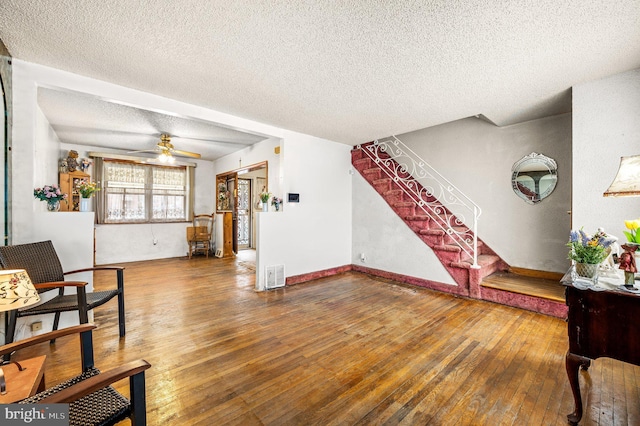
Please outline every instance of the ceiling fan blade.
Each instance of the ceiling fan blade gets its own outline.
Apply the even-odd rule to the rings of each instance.
[[[154,153],[158,151],[156,149],[150,150],[146,149],[148,150],[140,150],[132,151],[128,151],[127,154],[134,153],[138,153],[147,152]]]
[[[179,150],[175,150],[175,148],[172,152],[173,154],[183,156],[195,158],[201,158],[201,154],[185,151]]]

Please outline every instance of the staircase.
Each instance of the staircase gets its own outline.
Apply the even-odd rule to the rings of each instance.
[[[480,284],[483,278],[499,270],[503,271],[508,269],[508,265],[492,250],[477,237],[475,230],[480,211],[479,207],[460,192],[454,186],[394,137],[388,140],[376,141],[356,146],[351,152],[353,165],[415,234],[430,247],[458,285],[456,293],[475,298],[481,298]]]

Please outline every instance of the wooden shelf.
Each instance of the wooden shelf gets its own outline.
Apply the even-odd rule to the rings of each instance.
[[[90,175],[79,171],[73,171],[75,172],[61,173],[59,175],[59,185],[62,192],[68,194],[67,202],[62,201],[60,204],[60,211],[79,211],[80,199],[81,197],[77,189],[78,183],[82,180],[90,178]]]

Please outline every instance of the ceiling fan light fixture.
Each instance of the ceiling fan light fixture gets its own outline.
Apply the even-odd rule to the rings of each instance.
[[[161,154],[158,157],[158,161],[162,163],[173,163],[175,160],[170,151],[166,150],[163,150]]]

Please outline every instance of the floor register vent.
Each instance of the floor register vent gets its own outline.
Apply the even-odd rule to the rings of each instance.
[[[276,265],[272,266],[265,266],[265,273],[266,289],[271,289],[285,286],[285,269],[284,265]]]

